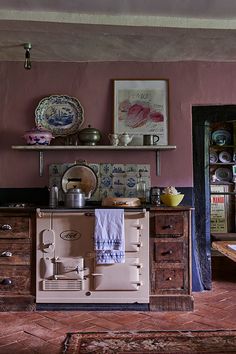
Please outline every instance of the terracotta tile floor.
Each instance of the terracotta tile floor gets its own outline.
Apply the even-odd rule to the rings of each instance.
[[[195,307],[193,312],[170,312],[112,311],[99,312],[95,311],[86,312],[84,311],[61,311],[13,312],[4,312],[0,313],[0,354],[30,354],[34,353],[51,354],[57,354],[61,353],[62,343],[65,337],[66,332],[73,331],[95,331],[118,330],[196,330],[223,329],[236,329],[236,282],[231,280],[223,281],[218,279],[213,281],[213,286],[211,291],[206,291],[199,293],[194,293]]]

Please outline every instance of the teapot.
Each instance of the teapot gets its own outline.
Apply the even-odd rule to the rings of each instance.
[[[133,135],[130,135],[126,132],[125,132],[119,135],[119,141],[120,145],[126,146],[132,141],[133,137]]]

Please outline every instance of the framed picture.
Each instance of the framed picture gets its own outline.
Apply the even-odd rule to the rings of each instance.
[[[132,145],[143,145],[143,135],[153,135],[158,136],[156,143],[156,145],[168,145],[168,80],[125,80],[114,80],[114,133],[119,134],[126,132],[132,136],[133,134]]]

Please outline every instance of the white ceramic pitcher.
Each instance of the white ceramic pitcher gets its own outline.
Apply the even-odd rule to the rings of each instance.
[[[133,137],[133,135],[129,135],[127,132],[123,132],[125,133],[119,135],[119,141],[120,145],[126,146],[132,141]]]

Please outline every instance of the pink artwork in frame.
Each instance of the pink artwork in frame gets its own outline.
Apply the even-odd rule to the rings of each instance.
[[[159,138],[157,145],[168,145],[168,80],[114,80],[114,133],[121,134],[125,132],[134,136],[133,145],[142,145],[143,135],[148,134],[156,134]]]

